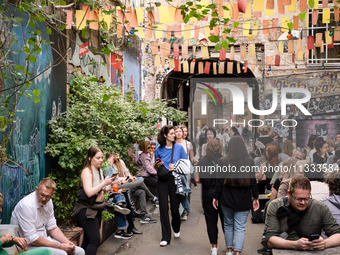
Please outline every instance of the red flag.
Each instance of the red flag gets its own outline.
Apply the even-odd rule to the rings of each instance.
[[[247,0],[238,0],[238,8],[239,12],[245,13],[246,12]]]
[[[209,74],[210,72],[210,68],[211,62],[207,61],[208,62],[205,62],[204,72],[205,74]]]
[[[306,37],[308,38],[307,41],[308,39],[307,43],[307,47],[309,51],[310,50],[314,49],[314,38],[315,37],[311,36]]]
[[[275,57],[275,66],[280,66],[280,56],[277,54]]]
[[[221,51],[220,49],[219,60],[224,60],[222,61],[226,60],[226,49],[222,47]]]

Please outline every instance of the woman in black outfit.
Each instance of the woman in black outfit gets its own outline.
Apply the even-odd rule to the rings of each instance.
[[[219,215],[221,222],[223,230],[223,214],[222,210],[220,206],[218,206],[217,210],[214,208],[212,203],[213,199],[214,190],[217,183],[217,179],[211,177],[210,173],[206,173],[208,177],[203,174],[202,173],[199,177],[197,172],[195,180],[198,183],[202,183],[202,205],[204,212],[207,229],[208,234],[211,245],[211,255],[218,255],[218,225],[217,227]],[[221,157],[222,151],[223,146],[221,141],[215,138],[207,142],[206,151],[206,155],[199,161],[197,165],[198,169],[202,167],[202,168],[206,168],[209,166],[215,166],[219,161]]]
[[[239,255],[242,251],[245,237],[245,229],[248,215],[252,206],[255,212],[259,207],[258,194],[258,188],[254,173],[251,171],[241,172],[247,167],[254,166],[254,162],[248,153],[242,138],[239,136],[234,136],[229,140],[227,155],[220,160],[220,167],[230,166],[237,170],[236,172],[226,173],[226,178],[218,181],[215,190],[213,204],[216,210],[220,204],[221,205],[224,217],[224,231],[227,250],[226,255],[233,255],[234,250],[235,255]]]

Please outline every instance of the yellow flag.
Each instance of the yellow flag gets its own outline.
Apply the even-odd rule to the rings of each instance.
[[[144,28],[142,27],[138,27],[138,31],[137,34],[138,32],[138,36],[140,39],[144,39],[145,37]]]
[[[243,13],[243,18],[246,19],[250,19],[251,17],[251,8],[252,10],[251,6],[251,2],[247,2],[246,10],[244,14]]]
[[[191,30],[192,26],[188,25],[185,25],[184,28],[183,38],[186,39],[190,39],[191,37]]]
[[[223,10],[223,18],[227,18],[231,19],[232,15],[232,4],[228,3],[230,4],[225,4],[226,6],[229,10]]]
[[[201,46],[201,49],[202,59],[209,59],[209,54],[208,47],[206,46]]]
[[[289,21],[289,17],[283,17],[281,20],[281,25],[283,28],[281,30],[282,32],[289,31],[288,25]]]
[[[85,28],[86,26],[86,22],[85,11],[81,10],[76,10],[76,26],[77,30],[81,30]]]
[[[264,10],[264,0],[254,0],[254,12],[263,12]]]
[[[205,26],[204,29],[204,33],[206,38],[208,38],[210,35],[210,30],[209,26]]]
[[[189,66],[188,61],[183,61],[183,73],[189,73]]]
[[[303,61],[303,51],[301,48],[301,50],[297,52],[297,60],[299,61]]]
[[[144,17],[144,7],[137,7],[136,9],[137,19],[138,23],[143,23]]]
[[[288,6],[288,12],[293,13],[297,12],[296,11],[296,0],[291,0],[291,4],[289,5]],[[319,0],[314,0],[317,1]]]
[[[256,58],[255,48],[255,44],[249,44],[248,47],[248,58]]]
[[[160,6],[158,7],[159,17],[159,22],[163,24],[164,25],[166,25],[170,23],[169,8],[168,6]]]
[[[265,16],[273,16],[274,14],[274,9],[266,9],[265,12]]]
[[[155,56],[154,63],[155,68],[156,67],[160,67],[160,55],[153,55]]]
[[[245,22],[243,24],[243,36],[248,36],[249,35],[250,23],[249,21]]]
[[[284,50],[284,42],[283,41],[279,41],[278,46],[278,51],[279,55],[282,55]]]
[[[332,44],[332,38],[329,34],[329,31],[325,31],[325,43],[326,45],[331,44]]]
[[[155,35],[156,39],[162,39],[163,37],[163,27],[162,26],[158,26],[155,30]]]
[[[175,67],[174,63],[174,59],[172,58],[168,58],[169,62],[169,68],[172,69]]]
[[[328,8],[324,9],[323,8],[322,23],[330,23],[330,9]]]

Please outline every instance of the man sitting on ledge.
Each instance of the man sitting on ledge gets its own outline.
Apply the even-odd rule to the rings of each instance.
[[[46,247],[51,251],[53,255],[65,255],[69,254],[80,255],[84,255],[85,251],[81,248],[74,245],[64,234],[56,224],[56,220],[54,214],[53,204],[51,199],[57,184],[51,178],[44,178],[39,184],[35,191],[20,200],[13,210],[11,220],[11,224],[19,225],[19,231],[20,237],[24,237],[27,239],[31,249],[41,247]]]
[[[323,250],[327,248],[340,245],[340,228],[327,206],[321,202],[311,198],[311,186],[308,178],[301,176],[296,176],[291,179],[287,193],[287,197],[277,199],[272,201],[267,209],[264,234],[262,243],[266,248],[275,249],[316,250]],[[323,239],[320,235],[323,229],[329,238]]]

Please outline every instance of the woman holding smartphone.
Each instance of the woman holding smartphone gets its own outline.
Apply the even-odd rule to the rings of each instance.
[[[85,163],[81,175],[81,184],[86,195],[89,198],[96,196],[94,205],[87,205],[79,201],[76,204],[74,210],[74,214],[77,220],[78,225],[84,229],[84,239],[82,247],[87,255],[95,255],[100,244],[100,228],[102,207],[98,207],[104,202],[104,192],[111,190],[111,185],[115,178],[109,177],[104,178],[103,172],[100,168],[103,162],[103,152],[99,147],[93,146],[88,150],[88,152]]]
[[[161,247],[164,247],[170,244],[171,238],[171,230],[169,216],[169,209],[168,200],[170,197],[170,204],[172,220],[171,223],[174,233],[175,238],[180,238],[180,227],[181,221],[179,211],[180,195],[176,194],[177,187],[176,186],[174,177],[172,173],[168,179],[164,180],[159,179],[157,185],[157,191],[159,198],[160,215],[162,234],[162,238],[160,244]],[[173,126],[167,125],[162,127],[162,128],[158,134],[157,139],[160,146],[157,148],[155,154],[156,162],[155,166],[157,170],[163,164],[170,172],[174,171],[174,163],[180,159],[189,159],[183,147],[175,142],[175,131]],[[173,151],[173,159],[171,163],[171,159],[172,149]]]

